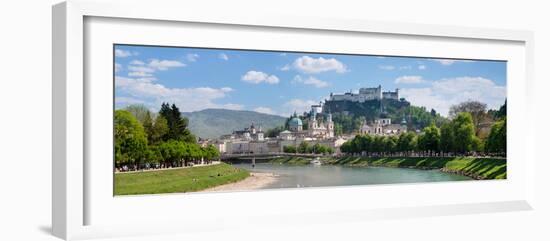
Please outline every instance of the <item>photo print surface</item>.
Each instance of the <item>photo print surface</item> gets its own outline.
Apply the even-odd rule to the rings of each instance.
[[[450,59],[342,54],[133,45],[115,44],[113,48],[114,116],[114,195],[234,191],[282,188],[301,188],[358,185],[468,181],[506,178],[506,61]]]

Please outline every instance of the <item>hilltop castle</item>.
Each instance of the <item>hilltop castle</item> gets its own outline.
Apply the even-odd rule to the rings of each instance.
[[[381,85],[377,87],[371,88],[360,88],[358,93],[347,92],[343,94],[336,94],[330,93],[330,101],[344,101],[363,102],[371,100],[375,100],[390,99],[399,100],[400,98],[399,93],[399,89],[395,89],[395,92],[387,91],[382,92]]]

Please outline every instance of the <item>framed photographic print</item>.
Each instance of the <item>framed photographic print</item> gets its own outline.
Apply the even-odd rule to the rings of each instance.
[[[129,10],[113,3],[70,1],[53,7],[54,76],[53,219],[54,234],[65,239],[178,232],[198,232],[233,227],[254,218],[252,225],[340,222],[344,221],[521,210],[531,209],[534,156],[530,150],[533,141],[529,115],[532,36],[531,32],[331,19],[310,19],[262,14],[254,18],[209,16],[205,12],[171,3],[153,5],[159,11],[149,12],[154,3],[135,3]]]
[[[506,61],[489,60],[439,59],[416,57],[374,56],[363,55],[155,46],[114,44],[114,139],[114,195],[148,194],[288,188],[497,179],[506,179]]]

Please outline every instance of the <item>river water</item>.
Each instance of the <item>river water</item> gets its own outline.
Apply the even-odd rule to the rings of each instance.
[[[445,173],[438,170],[424,170],[404,168],[370,167],[354,167],[331,165],[324,165],[320,166],[312,165],[299,166],[293,165],[262,163],[257,163],[254,168],[249,164],[233,164],[233,166],[246,169],[255,172],[261,172],[272,173],[278,175],[277,181],[263,188],[284,188],[307,187],[341,186],[352,185],[388,184],[403,183],[413,183],[434,182],[451,181],[474,180],[471,178],[454,174]]]

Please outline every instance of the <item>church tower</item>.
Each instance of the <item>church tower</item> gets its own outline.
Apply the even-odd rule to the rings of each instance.
[[[334,122],[332,120],[332,114],[329,112],[327,116],[327,133],[329,138],[335,137],[334,136]]]

